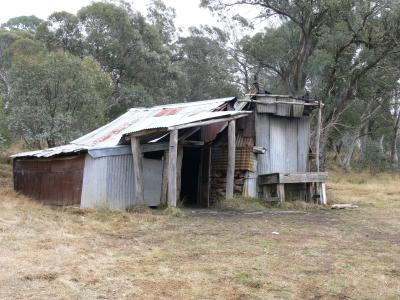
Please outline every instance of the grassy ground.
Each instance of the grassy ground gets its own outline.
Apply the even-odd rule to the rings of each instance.
[[[186,217],[176,217],[155,211],[137,213],[79,210],[54,211],[15,194],[9,186],[9,168],[1,164],[0,211],[0,299],[271,299],[400,299],[400,174],[387,174],[371,177],[367,174],[332,174],[328,187],[329,197],[337,202],[358,204],[359,208],[355,210],[308,209],[304,210],[261,209],[257,211],[211,210],[185,210]]]

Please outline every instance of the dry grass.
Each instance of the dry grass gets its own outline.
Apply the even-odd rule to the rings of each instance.
[[[396,174],[384,174],[373,178],[366,174],[346,174],[334,173],[328,186],[330,195],[334,202],[359,204],[359,209],[343,211],[322,209],[302,210],[263,209],[259,211],[209,210],[185,210],[186,217],[177,217],[157,211],[146,211],[126,213],[106,210],[99,211],[71,209],[55,211],[15,194],[9,187],[0,187],[0,299],[7,299],[380,299],[399,299],[400,291],[400,176]]]

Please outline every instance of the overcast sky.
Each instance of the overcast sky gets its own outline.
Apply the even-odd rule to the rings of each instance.
[[[0,0],[0,23],[4,23],[10,18],[23,15],[35,15],[40,18],[45,19],[52,13],[56,11],[62,11],[64,10],[75,14],[80,8],[94,2],[91,0]],[[211,15],[211,13],[206,9],[199,7],[200,0],[163,0],[168,5],[166,6],[175,7],[177,16],[176,21],[177,26],[185,28],[202,24],[217,25],[217,18]],[[143,13],[146,11],[146,6],[151,0],[132,0],[133,6],[135,8]]]

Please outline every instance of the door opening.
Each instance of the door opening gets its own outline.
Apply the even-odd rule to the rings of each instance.
[[[197,148],[193,148],[185,147],[183,150],[182,168],[181,175],[181,187],[180,198],[184,206],[196,206],[197,202],[198,188],[198,182],[199,170],[201,155],[201,149]]]

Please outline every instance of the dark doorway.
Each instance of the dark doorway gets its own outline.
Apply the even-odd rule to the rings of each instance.
[[[183,150],[182,168],[181,177],[181,189],[180,198],[185,206],[195,206],[197,202],[198,186],[199,167],[200,163],[201,155],[201,148],[195,148],[185,147]]]

